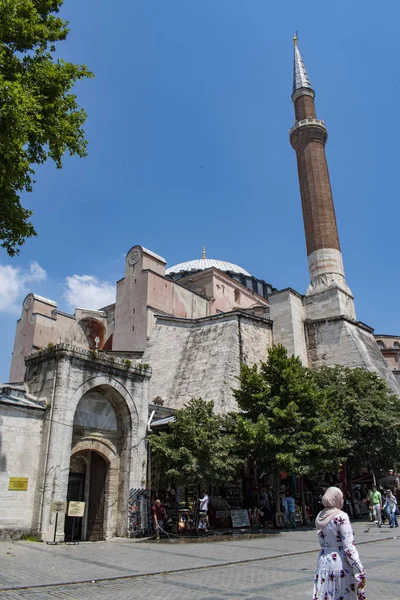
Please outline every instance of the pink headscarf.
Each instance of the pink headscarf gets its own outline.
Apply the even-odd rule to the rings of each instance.
[[[316,522],[316,527],[318,532],[322,531],[329,523],[332,519],[334,517],[340,513],[343,506],[344,500],[342,491],[336,487],[329,487],[322,498],[322,502],[325,508],[317,515]]]

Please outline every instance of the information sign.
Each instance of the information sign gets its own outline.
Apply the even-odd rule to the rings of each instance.
[[[73,517],[83,517],[84,515],[85,506],[85,502],[71,501],[69,502],[68,511],[68,516]]]
[[[249,527],[250,523],[248,513],[248,511],[244,509],[242,510],[232,510],[231,513],[232,526],[233,528],[244,527]]]
[[[60,513],[64,512],[64,514],[67,510],[67,502],[65,501],[52,501],[50,506],[51,508],[51,512],[56,513]]]
[[[28,478],[24,477],[10,477],[9,480],[9,485],[8,489],[10,490],[17,491],[27,491],[28,487]]]

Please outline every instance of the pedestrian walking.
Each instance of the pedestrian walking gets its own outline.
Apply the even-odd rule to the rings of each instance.
[[[372,486],[372,491],[370,495],[370,506],[372,509],[373,514],[373,518],[377,521],[378,527],[382,527],[382,498],[381,494],[377,489],[376,485]]]
[[[163,530],[164,525],[166,516],[165,508],[160,499],[156,499],[154,504],[152,507],[152,511],[154,527],[156,534],[156,538],[160,540],[160,534]]]
[[[387,513],[389,517],[389,523],[391,528],[398,527],[397,516],[396,518],[397,504],[397,500],[393,493],[390,490],[387,494],[384,509]]]
[[[294,499],[289,492],[286,495],[286,502],[288,519],[288,523],[291,525],[292,529],[296,529],[296,525],[295,506],[295,501]]]
[[[286,498],[285,493],[281,493],[280,500],[283,512],[284,518],[284,524],[288,523],[289,521],[289,516],[287,502]]]
[[[205,490],[203,490],[201,496],[199,503],[199,520],[198,529],[207,531],[209,529],[208,512],[209,502],[209,498]]]
[[[272,513],[270,497],[269,498],[268,490],[265,488],[262,489],[261,498],[262,520],[262,524],[265,529],[267,523],[272,521]]]
[[[371,504],[371,499],[372,489],[369,489],[367,493],[366,499],[369,511],[369,518],[370,522],[373,522],[374,518],[373,517],[373,512]]]
[[[329,487],[321,500],[325,508],[318,515],[316,519],[317,536],[321,547],[314,582],[313,600],[365,600],[365,576],[358,552],[355,546],[353,533],[348,515],[342,511],[344,500],[342,491],[336,487]]]

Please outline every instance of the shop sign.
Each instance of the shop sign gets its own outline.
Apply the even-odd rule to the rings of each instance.
[[[10,490],[17,491],[27,491],[28,487],[28,478],[24,477],[10,477],[9,480],[9,485],[8,489]]]
[[[67,511],[67,502],[65,501],[52,501],[50,505],[51,512],[54,513],[62,513]]]
[[[232,510],[231,513],[232,526],[233,528],[244,527],[249,527],[250,523],[248,513],[248,511],[244,509],[242,510]]]
[[[69,501],[68,512],[68,516],[73,517],[83,517],[84,515],[85,506],[85,502],[71,501],[70,503]]]

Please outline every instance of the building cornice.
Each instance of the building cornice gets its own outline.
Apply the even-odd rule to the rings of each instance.
[[[236,318],[244,318],[261,323],[272,326],[273,320],[255,315],[244,310],[235,310],[233,311],[225,312],[194,319],[190,319],[166,315],[156,315],[157,322],[169,322],[177,324],[194,325],[217,321],[228,320],[233,320]]]
[[[77,359],[91,364],[91,368],[98,371],[106,369],[115,369],[123,371],[132,376],[140,375],[144,377],[151,377],[152,371],[150,365],[143,364],[138,362],[136,363],[129,359],[118,358],[112,355],[109,356],[95,350],[89,350],[68,344],[62,343],[53,345],[30,354],[25,357],[25,364],[39,362],[44,360],[64,358],[71,359]]]

